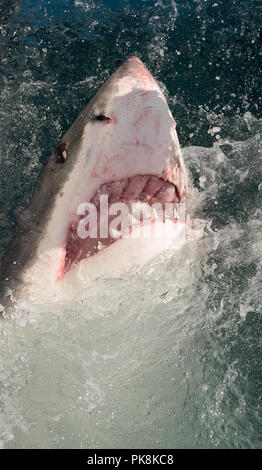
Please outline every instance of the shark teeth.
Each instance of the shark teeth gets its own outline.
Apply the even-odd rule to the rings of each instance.
[[[134,219],[136,219],[136,221],[140,222],[141,218],[141,214],[144,220],[145,219],[151,218],[152,214],[152,212],[151,207],[147,204],[143,202],[132,202],[131,207],[131,212]]]
[[[153,217],[155,220],[159,219],[159,214],[154,207],[153,209],[152,207],[152,211]]]

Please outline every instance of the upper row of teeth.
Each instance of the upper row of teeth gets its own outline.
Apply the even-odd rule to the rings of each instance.
[[[154,200],[159,196],[161,200],[165,200],[165,197],[169,197],[168,200],[177,201],[176,194],[176,189],[174,185],[155,176],[140,176],[136,176],[129,179],[124,179],[110,183],[103,184],[91,201],[97,206],[99,205],[99,197],[102,195],[108,195],[110,202],[115,202],[123,199],[148,202]],[[149,194],[146,191],[148,188]],[[171,199],[170,199],[170,191],[171,193]],[[137,186],[137,192],[136,189],[136,184]]]

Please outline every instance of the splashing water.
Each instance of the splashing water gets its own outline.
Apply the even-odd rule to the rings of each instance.
[[[142,269],[122,278],[96,280],[75,302],[64,307],[28,305],[15,311],[11,320],[1,322],[0,355],[0,439],[2,448],[128,448],[215,448],[261,447],[261,357],[262,209],[261,123],[254,62],[257,51],[257,29],[251,3],[229,1],[227,21],[222,2],[187,1],[101,2],[78,0],[73,2],[23,1],[19,15],[13,10],[4,16],[1,28],[0,149],[1,251],[6,244],[14,223],[14,209],[18,212],[27,204],[41,165],[68,126],[107,76],[126,55],[138,54],[165,87],[171,109],[176,118],[185,161],[192,181],[187,207],[189,218],[186,246],[180,251],[166,253]]]

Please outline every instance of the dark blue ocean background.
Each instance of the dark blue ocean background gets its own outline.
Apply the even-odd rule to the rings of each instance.
[[[1,112],[1,201],[7,201],[8,224],[2,230],[1,240],[7,240],[10,230],[10,218],[14,207],[24,205],[33,186],[41,165],[50,154],[59,139],[103,82],[124,59],[131,55],[136,55],[142,59],[156,78],[165,86],[171,110],[178,123],[178,131],[181,145],[211,146],[216,137],[207,133],[213,119],[215,125],[223,120],[220,136],[243,140],[251,135],[243,116],[247,111],[256,117],[261,117],[261,29],[262,3],[257,0],[189,0],[163,0],[159,1],[143,0],[104,1],[64,0],[1,0],[0,68]],[[28,182],[21,149],[33,147],[26,157],[35,167]],[[20,175],[11,189],[4,181],[12,179],[13,168],[7,156],[14,158]]]
[[[198,276],[193,288],[185,287],[162,305],[162,309],[148,305],[146,310],[141,298],[137,296],[137,309],[154,312],[147,325],[157,323],[150,339],[147,327],[142,331],[147,345],[159,340],[160,360],[151,378],[150,370],[136,377],[139,393],[127,382],[131,401],[124,403],[125,385],[113,381],[113,389],[122,390],[118,405],[122,413],[117,422],[94,415],[96,408],[88,409],[89,415],[84,426],[78,414],[74,421],[74,413],[61,427],[48,423],[48,433],[40,432],[36,423],[45,424],[51,408],[38,403],[40,411],[31,416],[18,392],[14,392],[17,377],[19,390],[26,390],[26,379],[34,369],[29,359],[25,370],[17,356],[10,368],[15,374],[3,372],[6,408],[3,412],[3,446],[18,447],[67,447],[159,447],[262,448],[262,332],[261,309],[262,275],[261,262],[262,246],[261,229],[262,185],[261,140],[262,2],[258,0],[24,0],[0,0],[0,253],[4,248],[15,225],[15,215],[27,205],[41,167],[69,126],[108,76],[129,56],[136,55],[141,58],[161,85],[177,123],[177,131],[191,179],[204,199],[196,216],[211,220],[212,230],[220,236],[220,242],[209,247],[199,263]],[[181,307],[178,326],[181,335],[167,335],[167,344],[163,339],[167,333],[164,315],[172,322],[172,308],[179,304],[181,294],[189,302]],[[132,399],[135,405],[140,399],[149,410],[139,421],[136,408],[130,406]],[[54,336],[54,341],[44,353],[62,354],[53,345],[59,343],[59,336]],[[93,374],[99,387],[109,371],[103,368],[101,358],[101,376]],[[34,341],[24,340],[20,334],[21,351],[27,343],[34,347]],[[128,321],[121,326],[137,337]],[[65,406],[72,411],[70,397],[65,393]],[[176,378],[174,391],[170,384],[171,372]],[[100,333],[97,340],[103,350],[104,340]],[[90,393],[101,400],[94,385]],[[125,429],[126,415],[130,421],[129,432]],[[123,367],[113,363],[115,374]],[[108,406],[117,414],[109,397]],[[162,301],[168,290],[163,287]],[[155,337],[158,326],[162,335]],[[32,410],[36,401],[31,402]]]

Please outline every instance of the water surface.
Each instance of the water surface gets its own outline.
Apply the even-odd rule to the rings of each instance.
[[[261,318],[262,259],[261,212],[262,176],[261,143],[261,2],[253,0],[137,1],[49,0],[25,0],[18,2],[5,0],[0,6],[0,227],[2,252],[14,227],[15,215],[26,206],[42,165],[65,131],[110,73],[129,55],[138,55],[160,82],[175,118],[185,160],[195,189],[187,208],[193,220],[202,219],[209,221],[203,237],[189,238],[183,250],[160,257],[139,273],[131,273],[127,278],[98,280],[82,293],[77,304],[68,304],[64,308],[32,306],[15,314],[14,319],[1,324],[0,353],[0,438],[2,448],[127,448],[261,448],[262,399]]]

